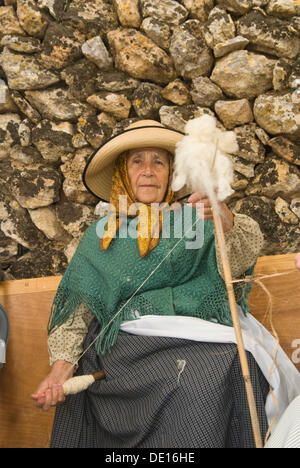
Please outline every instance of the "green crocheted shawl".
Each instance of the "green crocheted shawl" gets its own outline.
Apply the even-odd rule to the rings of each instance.
[[[106,251],[100,249],[99,231],[104,232],[107,216],[88,227],[60,283],[53,303],[48,326],[48,333],[62,324],[71,316],[75,317],[77,307],[83,302],[98,320],[102,330],[95,347],[99,354],[105,354],[116,343],[121,323],[125,320],[134,320],[143,315],[172,315],[191,316],[231,326],[232,322],[225,284],[217,269],[215,246],[214,226],[211,221],[198,220],[194,235],[203,232],[203,245],[198,249],[187,248],[187,242],[191,242],[190,235],[183,237],[182,241],[175,237],[161,237],[158,245],[144,259],[140,256],[135,236],[125,237],[124,230],[129,228],[128,223],[137,223],[137,219],[130,219],[124,223]],[[244,313],[248,312],[247,298],[251,287],[249,283],[240,283],[236,289],[236,298]],[[175,213],[170,211],[168,219],[171,234],[175,221]],[[196,218],[195,210],[192,209],[193,223]],[[252,274],[252,268],[246,274]],[[135,231],[131,224],[131,232]],[[160,263],[160,266],[151,274]],[[149,279],[140,287],[149,276]]]

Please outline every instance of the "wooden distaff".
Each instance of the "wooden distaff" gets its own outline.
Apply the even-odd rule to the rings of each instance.
[[[215,228],[215,235],[218,243],[223,269],[225,282],[227,290],[232,319],[236,337],[238,350],[242,371],[247,397],[253,432],[256,448],[263,448],[263,446],[256,406],[251,380],[247,358],[242,335],[236,300],[233,287],[231,269],[227,253],[222,221],[218,209],[213,207],[213,213]]]

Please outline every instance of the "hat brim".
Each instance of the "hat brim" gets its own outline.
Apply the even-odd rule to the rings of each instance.
[[[83,174],[83,182],[87,190],[100,200],[108,202],[110,199],[110,195],[115,161],[117,157],[125,151],[138,148],[147,147],[156,147],[167,150],[174,155],[177,143],[183,138],[184,133],[161,126],[141,126],[128,129],[109,139],[92,154],[86,164]],[[191,192],[185,187],[176,193],[176,199],[179,200],[187,196]]]

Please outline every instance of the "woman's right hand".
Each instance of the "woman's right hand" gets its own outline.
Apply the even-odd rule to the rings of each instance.
[[[67,380],[72,377],[74,372],[74,368],[73,364],[62,360],[57,360],[53,365],[51,371],[48,375],[40,384],[36,390],[31,396],[35,402],[36,406],[46,411],[50,409],[50,407],[54,406],[65,401],[65,398],[62,385]]]

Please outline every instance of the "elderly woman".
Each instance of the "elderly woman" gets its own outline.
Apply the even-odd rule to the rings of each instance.
[[[109,140],[92,155],[84,171],[84,182],[89,191],[101,199],[110,202],[110,211],[87,229],[61,281],[54,301],[50,323],[49,350],[52,370],[32,396],[37,406],[45,410],[57,404],[51,447],[252,447],[254,443],[244,386],[232,326],[218,249],[215,243],[211,205],[205,194],[194,193],[188,197],[188,205],[174,202],[187,195],[187,191],[176,194],[171,191],[172,165],[176,144],[183,135],[154,121],[142,121],[132,125],[122,133]],[[219,203],[233,276],[239,277],[252,269],[264,241],[258,223],[246,216],[232,213],[224,203]],[[247,353],[263,436],[267,428],[265,404],[269,388],[264,376],[252,354]],[[90,374],[104,368],[106,379],[93,384],[87,391],[64,398],[62,383],[73,374],[75,368],[77,375]],[[200,246],[188,247],[191,237],[183,234],[182,239],[174,236],[174,226],[184,222],[184,207],[192,217],[192,227],[196,225],[203,236]],[[240,285],[236,291],[241,316],[246,315],[248,286]],[[202,217],[196,217],[196,203],[202,203]],[[168,229],[163,229],[167,219]]]

